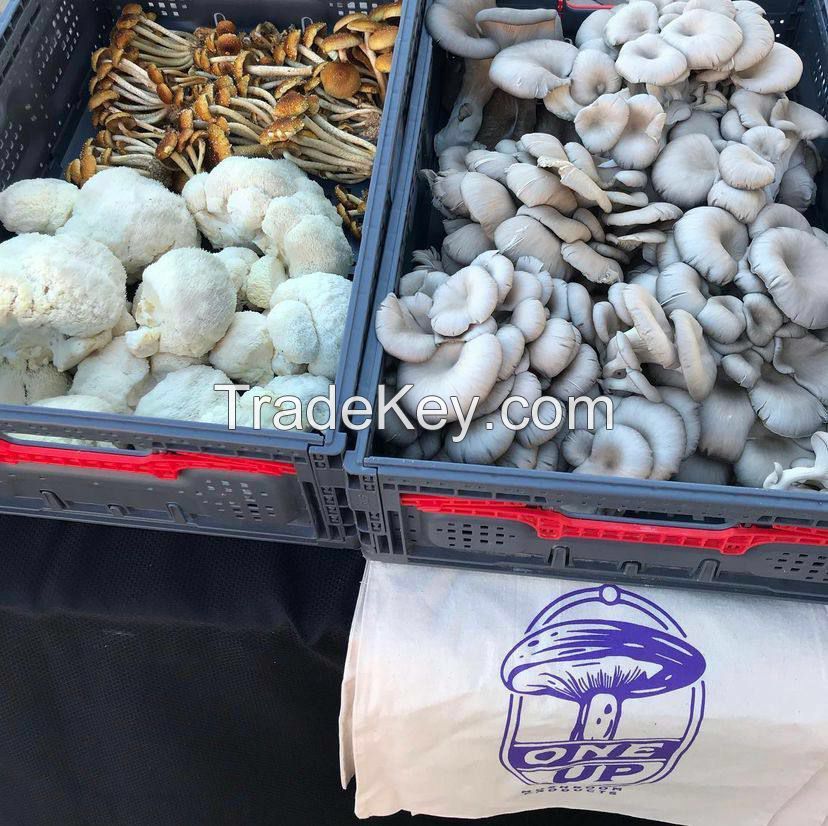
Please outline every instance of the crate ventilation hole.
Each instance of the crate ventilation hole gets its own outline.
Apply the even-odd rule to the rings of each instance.
[[[803,552],[787,551],[778,554],[765,556],[765,560],[772,565],[774,572],[783,572],[791,578],[818,583],[828,583],[828,555],[824,554],[816,556]]]

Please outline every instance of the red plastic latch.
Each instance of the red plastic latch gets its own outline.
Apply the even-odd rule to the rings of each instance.
[[[816,528],[779,525],[764,527],[737,526],[722,529],[652,525],[644,523],[624,522],[571,517],[554,511],[517,503],[412,494],[406,494],[401,497],[401,504],[425,512],[520,522],[532,526],[540,538],[555,540],[570,538],[688,547],[715,550],[726,555],[743,555],[754,546],[779,543],[801,545],[828,546],[828,531]]]
[[[48,447],[21,444],[0,440],[0,464],[40,464],[148,475],[161,479],[174,480],[183,472],[189,470],[212,470],[221,472],[262,474],[274,476],[297,475],[294,465],[284,462],[185,452],[172,452],[130,455],[78,450],[72,448]]]

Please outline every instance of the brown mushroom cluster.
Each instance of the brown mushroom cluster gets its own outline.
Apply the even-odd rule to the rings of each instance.
[[[136,2],[125,5],[107,46],[93,53],[89,108],[97,132],[66,170],[66,178],[80,187],[99,170],[127,166],[180,192],[187,180],[231,156],[287,158],[312,175],[349,185],[370,178],[402,3],[387,3],[368,13],[353,13],[339,19],[329,31],[326,23],[305,21],[302,28],[282,30],[265,21],[246,33],[229,20],[191,32],[173,31],[161,25]]]
[[[454,443],[455,424],[436,432],[388,431],[386,437],[404,456],[606,475],[764,487],[828,487],[828,235],[807,220],[822,162],[814,141],[828,136],[828,120],[788,97],[803,74],[802,59],[777,39],[760,6],[748,0],[636,0],[591,13],[571,43],[564,40],[556,11],[496,8],[490,0],[436,0],[427,14],[428,31],[445,50],[463,60],[465,80],[446,126],[434,139],[439,168],[424,172],[446,232],[441,249],[417,252],[415,268],[384,302],[375,323],[384,350],[399,361],[395,382],[414,385],[411,403],[427,395],[478,396],[483,400],[464,442]],[[543,398],[609,397],[615,421],[565,421],[556,429],[509,430],[496,410],[509,395],[520,396],[543,414]],[[524,404],[509,408],[522,421]]]

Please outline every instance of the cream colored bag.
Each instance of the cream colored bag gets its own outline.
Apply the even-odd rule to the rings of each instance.
[[[689,826],[820,826],[828,825],[828,606],[726,595],[369,563],[351,633],[340,724],[342,784],[357,776],[357,816],[387,815],[402,810],[441,816],[475,818],[550,806],[613,812]]]

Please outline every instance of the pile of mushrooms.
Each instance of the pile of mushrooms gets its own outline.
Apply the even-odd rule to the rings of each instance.
[[[416,267],[385,300],[376,318],[377,338],[398,362],[395,383],[415,385],[408,405],[427,395],[479,396],[483,401],[465,441],[454,443],[457,424],[440,431],[386,430],[385,437],[402,456],[606,475],[776,488],[828,486],[828,236],[803,215],[814,201],[822,161],[814,142],[828,136],[828,120],[788,97],[804,71],[800,56],[778,41],[760,6],[748,0],[633,1],[589,14],[571,44],[563,39],[556,11],[496,8],[487,0],[436,0],[427,14],[428,30],[446,51],[464,60],[465,80],[446,127],[434,138],[439,168],[424,172],[446,232],[441,248],[415,253]],[[527,399],[607,396],[614,406],[613,428],[600,416],[589,428],[585,418],[551,429],[508,430],[500,421],[499,404],[510,395]],[[523,420],[525,404],[513,404],[514,417]]]
[[[370,178],[401,11],[401,3],[381,5],[368,14],[354,13],[341,18],[328,33],[326,23],[305,21],[302,29],[281,30],[266,22],[242,33],[230,19],[191,33],[168,30],[135,3],[125,5],[107,46],[93,53],[89,108],[97,132],[66,170],[67,180],[81,186],[99,170],[126,165],[179,191],[188,180],[230,156],[287,158],[311,174],[344,183],[357,183]]]

